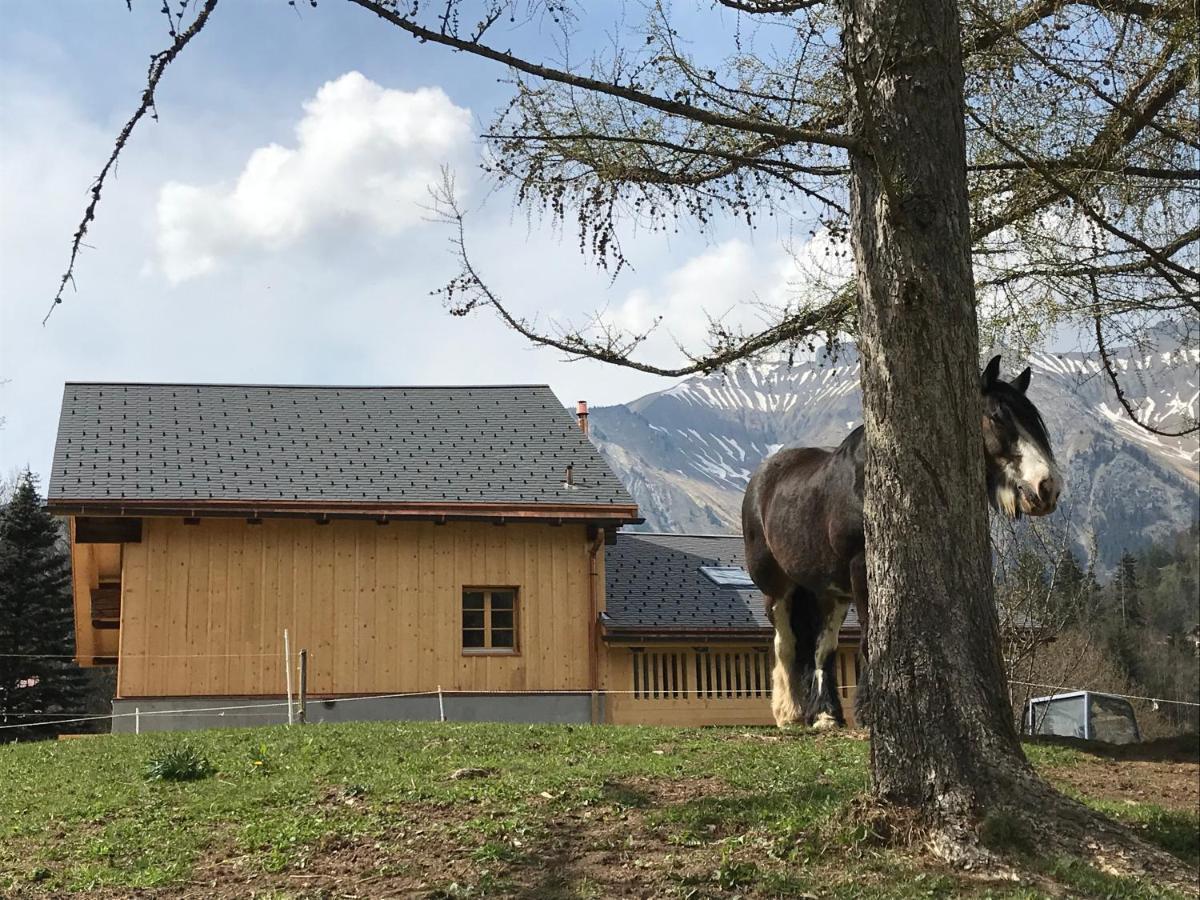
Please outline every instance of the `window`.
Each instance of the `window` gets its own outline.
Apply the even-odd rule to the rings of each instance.
[[[1090,694],[1091,714],[1089,734],[1090,739],[1117,744],[1136,743],[1140,738],[1133,709],[1127,701],[1121,698]]]
[[[464,653],[502,653],[513,654],[517,653],[517,590],[513,588],[465,588],[462,597],[462,644]]]
[[[1029,719],[1030,730],[1032,734],[1054,735],[1084,738],[1086,710],[1084,695],[1073,695],[1068,697],[1063,697],[1034,701],[1030,705]]]
[[[743,568],[735,566],[701,566],[701,571],[714,583],[719,586],[743,589],[754,589],[755,585],[748,574]]]

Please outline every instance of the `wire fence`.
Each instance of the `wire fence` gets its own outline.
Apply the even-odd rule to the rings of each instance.
[[[0,713],[0,732],[5,731],[133,719],[138,733],[142,717],[169,716],[208,716],[247,711],[258,713],[286,708],[286,722],[293,725],[298,707],[302,723],[307,701],[307,666],[310,655],[304,648],[292,653],[288,629],[283,629],[281,652],[265,652],[213,654],[123,654],[122,659],[130,661],[152,659],[279,659],[283,665],[286,688],[286,699],[276,701],[267,699],[244,703],[170,709],[135,709],[131,712],[98,714],[87,711],[18,712]],[[570,689],[481,690],[455,688],[371,694],[346,697],[311,697],[328,709],[339,704],[425,697],[438,699],[440,720],[446,720],[444,701],[446,696],[630,696],[652,703],[658,701],[700,699],[721,701],[759,699],[770,695],[765,685],[742,682],[741,673],[726,672],[725,685],[688,687],[684,684],[664,684],[651,689],[646,685],[629,689],[574,690]],[[1190,707],[1200,707],[1195,701],[1129,695],[1107,691],[1092,691],[1157,704],[1174,704]],[[1087,689],[1010,680],[1009,685],[1044,689],[1054,694],[1075,692]],[[76,659],[75,654],[0,654],[3,659]],[[298,670],[300,687],[295,702],[293,698],[293,666]],[[839,692],[846,700],[858,684],[839,685]],[[26,721],[9,723],[15,717]]]
[[[23,729],[126,719],[138,721],[143,717],[208,715],[250,710],[260,712],[273,709],[294,708],[299,701],[286,700],[266,700],[240,704],[170,709],[152,709],[110,714],[92,714],[61,711],[50,713],[0,713],[0,719],[59,716],[49,720],[0,725],[0,730]],[[307,700],[328,707],[339,704],[425,697],[441,699],[448,696],[580,696],[645,696],[645,690],[599,689],[595,691],[566,689],[487,690],[479,689],[444,689],[439,687],[431,690],[359,695],[348,697],[311,697]],[[1200,703],[1193,701],[1123,694],[1096,690],[1091,692],[1135,700],[1200,708]],[[1010,685],[1042,688],[1054,693],[1072,693],[1092,689],[1009,680]],[[680,689],[670,691],[671,696],[655,699],[710,699],[713,695],[704,689]],[[857,684],[839,686],[839,691],[857,690]],[[720,699],[752,699],[748,690],[745,697],[724,697]]]

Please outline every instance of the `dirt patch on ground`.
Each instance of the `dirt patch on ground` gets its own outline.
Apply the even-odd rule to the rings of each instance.
[[[1069,766],[1048,768],[1041,770],[1053,783],[1065,786],[1091,798],[1153,804],[1169,809],[1192,812],[1200,808],[1200,765],[1192,762],[1123,761],[1091,757],[1085,762]]]
[[[1136,744],[1104,746],[1072,741],[1054,741],[1083,751],[1085,759],[1069,765],[1043,768],[1042,772],[1052,781],[1092,798],[1153,804],[1169,809],[1192,812],[1200,808],[1200,744],[1194,736]]]
[[[594,897],[654,897],[675,893],[675,887],[689,881],[705,881],[714,878],[713,846],[682,847],[651,819],[665,808],[729,790],[718,778],[661,780],[638,778],[605,783],[595,804],[560,807],[558,796],[534,797],[536,825],[526,834],[488,832],[488,813],[459,806],[403,806],[387,811],[394,824],[383,836],[333,837],[315,844],[300,862],[279,873],[265,873],[232,854],[217,854],[197,865],[189,885],[157,890],[93,892],[88,897],[144,897],[159,900],[224,900],[252,897],[321,898],[380,898],[403,897],[448,898],[502,895],[521,898]],[[326,803],[355,805],[359,799],[330,791]]]

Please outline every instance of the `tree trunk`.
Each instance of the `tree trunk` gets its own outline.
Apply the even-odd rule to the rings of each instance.
[[[865,509],[869,595],[869,659],[872,787],[878,802],[915,811],[929,828],[934,850],[959,862],[989,856],[977,840],[988,816],[1005,816],[1009,835],[1015,819],[1030,847],[1126,862],[1128,870],[1145,871],[1148,864],[1168,880],[1185,883],[1190,874],[1181,861],[1145,844],[1126,830],[1055,792],[1031,771],[1020,746],[1006,689],[992,579],[981,421],[980,366],[972,268],[965,151],[963,73],[955,0],[844,0],[844,46],[853,99],[852,125],[860,146],[851,153],[851,218],[859,297],[864,416],[868,439]]]
[[[884,0],[849,0],[844,41],[856,103],[855,126],[863,147],[852,158],[851,202],[860,305],[865,424],[868,436],[865,507],[869,589],[873,785],[879,798],[901,805],[936,809],[957,816],[977,808],[992,768],[1025,768],[1006,696],[991,578],[982,436],[977,326],[973,285],[964,132],[963,83],[957,10],[953,0],[901,3]]]

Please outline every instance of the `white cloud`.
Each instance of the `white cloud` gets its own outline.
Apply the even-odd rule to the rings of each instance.
[[[742,240],[732,239],[706,249],[663,277],[658,288],[640,287],[634,290],[605,317],[610,324],[634,332],[645,332],[661,317],[660,330],[685,347],[696,347],[708,333],[708,315],[727,321],[731,318],[741,320],[746,306],[761,285],[756,273],[758,263],[753,248]]]
[[[775,324],[783,308],[794,308],[799,303],[821,303],[853,276],[853,266],[845,247],[822,232],[790,253],[781,242],[759,247],[737,238],[712,245],[660,278],[657,287],[643,286],[632,291],[600,317],[606,325],[632,333],[643,333],[659,323],[637,354],[646,361],[662,365],[677,365],[686,362],[678,348],[697,353],[705,349],[711,331],[710,318],[732,331],[743,330],[750,333]]]
[[[257,251],[278,252],[314,235],[335,230],[390,238],[420,222],[429,186],[439,180],[441,167],[461,159],[471,140],[471,112],[454,104],[440,88],[421,88],[411,92],[384,88],[355,71],[324,84],[304,106],[305,114],[297,126],[295,147],[273,144],[254,150],[234,186],[199,186],[169,181],[161,190],[157,206],[159,264],[172,284],[211,272],[233,255]]]

